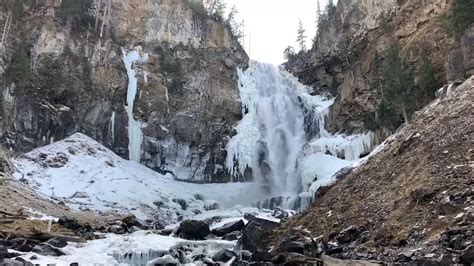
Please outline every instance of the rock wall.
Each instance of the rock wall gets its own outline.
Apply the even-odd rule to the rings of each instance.
[[[414,68],[416,73],[423,51],[427,50],[438,74],[438,82],[441,86],[447,82],[453,82],[463,80],[471,74],[474,68],[472,52],[474,28],[471,27],[458,42],[448,36],[440,17],[448,11],[452,0],[410,1],[347,0],[338,2],[335,13],[317,35],[313,48],[306,53],[298,55],[296,59],[285,64],[286,68],[298,77],[300,81],[315,88],[315,93],[337,89],[337,97],[331,113],[332,120],[329,126],[330,131],[356,131],[368,129],[367,117],[374,117],[376,111],[382,97],[379,89],[373,85],[372,79],[374,73],[376,57],[383,61],[389,47],[395,43],[399,43],[402,54]],[[379,130],[379,134],[383,139],[383,130]]]
[[[198,181],[224,182],[228,180],[224,167],[226,142],[241,114],[237,82],[237,67],[247,68],[248,56],[226,27],[220,23],[190,9],[185,0],[160,0],[156,1],[134,0],[113,0],[109,8],[106,1],[94,0],[84,13],[66,16],[68,10],[62,0],[23,0],[16,2],[0,0],[0,26],[9,30],[0,52],[0,73],[3,111],[0,126],[2,141],[10,149],[21,152],[64,138],[76,132],[84,133],[112,149],[124,158],[128,158],[128,118],[125,110],[128,80],[123,61],[123,51],[139,50],[148,56],[148,61],[134,64],[138,79],[138,89],[133,112],[134,116],[142,125],[144,140],[141,146],[141,162],[157,171],[174,173],[176,178]],[[13,21],[8,28],[8,20]],[[186,171],[177,172],[178,168]]]

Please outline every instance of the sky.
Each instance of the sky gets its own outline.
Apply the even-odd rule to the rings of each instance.
[[[316,0],[225,0],[229,9],[235,4],[239,12],[239,20],[244,19],[245,23],[245,48],[251,59],[266,63],[279,64],[284,63],[283,54],[284,49],[289,46],[293,46],[297,52],[298,50],[296,41],[297,29],[299,18],[303,23],[307,38],[306,46],[311,48],[311,39],[314,37],[316,29],[316,13],[317,7]],[[327,0],[321,0],[321,8],[324,9]]]

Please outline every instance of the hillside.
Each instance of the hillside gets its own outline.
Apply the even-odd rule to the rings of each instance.
[[[387,140],[379,152],[335,184],[317,192],[314,202],[309,209],[284,225],[276,234],[275,240],[295,230],[301,231],[308,230],[312,236],[325,241],[329,246],[342,248],[332,250],[332,255],[343,259],[357,259],[380,260],[386,262],[403,262],[428,260],[435,261],[446,260],[451,263],[460,262],[459,257],[469,253],[472,257],[473,225],[474,213],[472,197],[474,193],[474,128],[471,123],[474,119],[474,76],[457,88],[445,88],[449,93],[415,114],[413,121]],[[350,237],[341,238],[345,234]]]

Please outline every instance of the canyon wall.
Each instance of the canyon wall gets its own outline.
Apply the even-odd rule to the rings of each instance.
[[[381,1],[367,0],[338,1],[334,14],[321,26],[311,50],[298,54],[285,65],[288,70],[298,77],[300,81],[313,87],[316,93],[332,91],[337,97],[331,113],[331,122],[328,128],[334,132],[340,131],[349,132],[371,129],[378,132],[377,136],[382,139],[390,133],[383,128],[374,128],[373,122],[376,118],[376,113],[382,99],[381,91],[374,80],[377,63],[383,62],[392,44],[398,44],[402,55],[414,70],[415,76],[415,83],[419,83],[418,71],[421,65],[422,53],[426,51],[436,71],[437,83],[440,87],[449,82],[460,82],[474,73],[473,48],[474,27],[472,26],[458,39],[449,36],[443,16],[447,13],[452,4],[452,0]],[[431,99],[419,99],[422,106],[428,103]]]
[[[131,51],[137,51],[147,59],[133,64],[138,81],[132,117],[140,123],[144,138],[140,145],[140,162],[159,172],[171,172],[177,178],[201,181],[223,182],[229,180],[224,167],[226,142],[232,133],[232,128],[241,117],[241,112],[237,80],[237,68],[247,68],[248,56],[226,26],[204,14],[194,11],[185,0],[162,0],[156,1],[134,0],[93,0],[90,4],[68,0],[29,0],[14,1],[2,0],[0,4],[0,24],[4,34],[0,48],[0,75],[2,94],[2,117],[0,126],[2,143],[14,152],[22,152],[66,137],[76,132],[81,132],[97,140],[126,159],[129,155],[129,119],[125,110],[127,97],[128,79],[123,56]]]

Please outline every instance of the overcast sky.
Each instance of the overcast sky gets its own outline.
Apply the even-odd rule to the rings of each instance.
[[[317,5],[315,0],[225,0],[229,9],[235,4],[239,12],[239,18],[245,20],[245,49],[252,59],[263,62],[276,64],[280,64],[284,61],[283,56],[283,52],[285,48],[291,45],[297,49],[296,36],[297,28],[299,19],[301,19],[306,30],[307,41],[306,46],[311,47],[311,39],[314,37],[316,28],[315,21]],[[326,0],[321,0],[322,10],[326,4]]]

